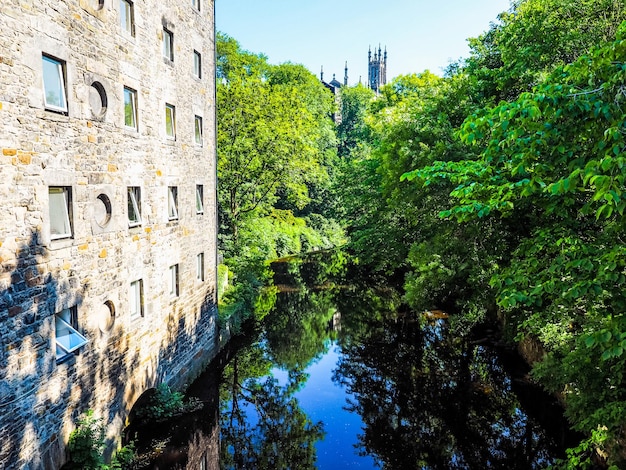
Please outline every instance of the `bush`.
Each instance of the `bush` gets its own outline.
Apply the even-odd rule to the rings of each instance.
[[[201,401],[193,397],[189,401],[185,402],[183,393],[172,391],[166,383],[162,383],[157,388],[145,406],[137,410],[136,415],[138,419],[156,422],[165,421],[175,416],[194,411],[202,407]]]

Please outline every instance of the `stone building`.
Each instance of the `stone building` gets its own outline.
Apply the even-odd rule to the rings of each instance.
[[[0,469],[58,468],[66,459],[66,443],[78,415],[90,409],[105,422],[110,443],[115,443],[133,404],[142,393],[162,382],[182,389],[217,352],[216,297],[216,195],[214,9],[212,0],[0,0]]]
[[[385,47],[384,54],[379,45],[378,51],[374,50],[374,55],[372,55],[371,47],[368,52],[368,87],[378,94],[381,87],[387,83],[386,69],[387,67],[387,52]]]

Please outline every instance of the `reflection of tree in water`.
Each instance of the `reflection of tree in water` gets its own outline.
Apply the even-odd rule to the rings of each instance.
[[[521,411],[515,395],[511,391],[511,382],[492,352],[464,338],[446,336],[443,320],[435,320],[420,327],[420,321],[410,315],[399,317],[395,311],[379,312],[369,310],[373,306],[385,307],[385,302],[380,299],[345,299],[341,342],[344,353],[333,379],[345,385],[354,398],[348,403],[348,409],[359,414],[364,422],[364,433],[359,436],[361,453],[373,455],[384,468],[431,468],[435,469],[474,468],[491,468],[524,469],[545,467],[555,452],[554,445],[534,423]]]
[[[313,423],[300,407],[298,402],[293,396],[306,380],[306,374],[290,371],[286,385],[282,385],[273,377],[257,378],[244,378],[248,375],[256,376],[260,374],[267,362],[258,356],[259,347],[252,349],[251,354],[256,356],[257,361],[251,360],[248,354],[241,354],[226,368],[223,384],[227,389],[223,395],[229,399],[222,402],[221,421],[221,468],[235,469],[252,468],[265,469],[269,468],[300,469],[315,468],[316,453],[314,444],[324,436],[321,422]]]

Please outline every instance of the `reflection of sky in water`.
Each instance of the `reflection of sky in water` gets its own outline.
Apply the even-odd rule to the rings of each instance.
[[[346,391],[344,387],[334,383],[331,379],[340,354],[340,348],[333,344],[327,353],[308,367],[305,372],[310,375],[303,389],[295,394],[301,407],[313,422],[322,421],[324,424],[325,438],[316,443],[317,453],[317,468],[324,469],[358,468],[367,469],[375,468],[374,461],[370,456],[359,456],[355,446],[358,442],[357,435],[362,433],[362,420],[358,414],[349,412],[342,408],[346,405]],[[287,382],[287,372],[273,368],[272,373],[282,386]]]

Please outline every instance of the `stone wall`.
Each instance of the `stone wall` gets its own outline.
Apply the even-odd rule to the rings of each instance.
[[[66,458],[65,447],[77,417],[89,408],[107,424],[108,437],[115,441],[135,400],[145,391],[163,381],[182,389],[217,352],[216,297],[216,203],[214,17],[213,0],[198,0],[199,8],[190,0],[143,0],[132,3],[134,28],[127,34],[121,24],[123,0],[0,0],[0,469],[58,468]],[[59,64],[67,109],[56,109],[44,100],[44,56]],[[56,352],[59,326],[56,316],[65,309],[75,312],[71,325],[89,341],[73,353]],[[69,236],[55,236],[50,227],[63,222],[52,202],[51,187],[63,188],[71,228]],[[137,129],[127,125],[124,87],[136,91]],[[141,223],[132,224],[128,187],[139,187]],[[175,106],[175,139],[166,134],[166,103]],[[178,218],[168,217],[169,186],[177,189]],[[173,61],[163,56],[164,29],[173,33]],[[178,264],[178,295],[171,293],[171,266]],[[141,303],[134,302],[130,283],[142,280]],[[202,117],[202,143],[196,143],[195,116]],[[203,210],[196,210],[196,190],[202,185]],[[194,51],[201,56],[201,78],[194,70]],[[198,275],[198,257],[203,252],[204,270]],[[132,304],[142,312],[131,318]]]

